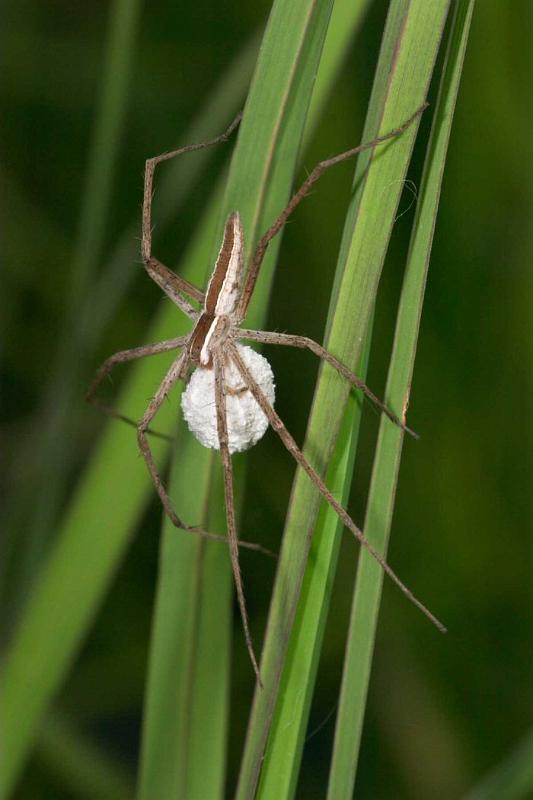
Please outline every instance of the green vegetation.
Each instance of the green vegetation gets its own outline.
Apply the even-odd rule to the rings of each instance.
[[[530,794],[532,749],[527,697],[531,694],[527,552],[531,458],[524,452],[530,357],[531,160],[527,95],[531,71],[526,2],[504,5],[492,0],[474,7],[473,0],[400,0],[392,4],[362,0],[276,0],[275,4],[177,7],[167,2],[146,9],[134,0],[113,0],[107,20],[98,10],[45,8],[32,1],[9,9],[2,93],[5,281],[1,299],[5,412],[3,450],[8,454],[0,579],[3,634],[0,698],[3,724],[1,798],[223,798],[347,798],[354,797],[525,798]],[[444,638],[385,580],[375,563],[338,524],[271,432],[248,455],[235,457],[241,536],[280,552],[278,562],[243,551],[242,564],[254,639],[262,655],[263,690],[255,689],[238,616],[233,608],[231,573],[226,547],[174,531],[163,518],[130,427],[100,418],[82,400],[97,364],[113,351],[187,332],[187,322],[150,284],[139,265],[138,246],[143,161],[149,155],[218,134],[247,100],[241,130],[231,143],[162,166],[156,176],[155,245],[158,256],[194,283],[204,285],[226,212],[237,207],[244,219],[248,252],[314,162],[396,127],[421,105],[429,85],[430,109],[399,138],[327,173],[271,248],[247,324],[326,338],[329,347],[400,414],[409,399],[409,423],[422,437],[405,443],[398,429],[374,414],[327,368],[319,369],[309,354],[268,349],[276,376],[278,412],[328,484],[379,548],[397,572],[450,629]],[[158,429],[175,433],[175,443],[153,442],[160,465],[169,462],[172,499],[185,519],[224,531],[219,462],[178,424],[179,391],[158,417]],[[166,369],[167,357],[158,355],[114,375],[107,393],[124,413],[138,418]]]

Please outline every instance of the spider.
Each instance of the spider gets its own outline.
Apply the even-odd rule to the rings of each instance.
[[[272,371],[265,357],[239,342],[248,341],[307,349],[328,363],[404,431],[417,437],[361,380],[322,346],[305,336],[241,329],[269,242],[278,234],[291,214],[321,175],[329,168],[363,151],[400,136],[423,111],[425,105],[399,127],[380,137],[321,162],[314,168],[284,209],[260,239],[246,271],[244,267],[244,234],[239,212],[231,212],[225,224],[222,243],[207,289],[203,292],[167,268],[152,255],[152,202],[154,173],[157,165],[184,153],[202,149],[227,140],[240,123],[241,113],[223,134],[204,143],[186,146],[146,160],[142,220],[142,259],[149,276],[193,323],[193,329],[188,335],[119,352],[111,356],[101,365],[87,393],[87,400],[111,415],[136,426],[139,446],[165,511],[175,527],[204,536],[228,541],[237,596],[247,648],[257,679],[261,683],[258,664],[251,637],[239,561],[239,545],[262,551],[261,546],[238,540],[233,491],[232,453],[249,448],[259,440],[270,424],[284,445],[343,523],[376,560],[401,591],[443,632],[444,627],[404,584],[368,540],[307,460],[273,407],[274,387]],[[148,439],[151,424],[167,395],[179,379],[186,382],[192,367],[194,371],[182,396],[182,409],[190,429],[203,445],[220,450],[224,477],[227,537],[187,525],[177,514],[159,474]],[[116,364],[171,350],[179,351],[139,423],[120,414],[100,401],[96,395],[99,385]],[[186,298],[191,298],[202,306],[198,312]]]

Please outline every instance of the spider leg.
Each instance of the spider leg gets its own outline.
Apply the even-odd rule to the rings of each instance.
[[[369,552],[380,565],[383,570],[414,605],[442,632],[446,632],[446,628],[442,624],[416,597],[401,580],[353,521],[347,512],[334,497],[318,474],[308,462],[276,412],[253,377],[233,344],[227,344],[232,358],[257,402],[267,417],[272,427],[278,435],[287,449],[307,474],[322,496],[333,509],[343,523]]]
[[[120,413],[96,397],[96,393],[101,383],[109,374],[116,364],[123,363],[147,356],[165,352],[182,347],[187,343],[188,335],[160,342],[118,352],[108,358],[99,368],[92,383],[86,393],[86,400],[97,408],[113,418],[119,419],[135,427],[139,424],[134,420]],[[172,441],[172,437],[157,432],[149,429],[148,433]]]
[[[223,356],[219,352],[214,355],[215,381],[215,396],[217,420],[217,427],[224,477],[224,489],[228,539],[232,568],[247,648],[259,685],[263,687],[251,636],[239,560],[238,541],[234,501],[232,460],[229,448],[226,409],[225,368]]]
[[[237,311],[237,317],[240,321],[245,318],[261,265],[269,243],[280,231],[291,214],[308,193],[311,188],[327,169],[350,158],[363,151],[400,136],[423,112],[427,106],[425,102],[415,113],[401,125],[393,130],[370,141],[348,150],[331,158],[324,160],[317,164],[297,191],[293,194],[286,207],[260,239],[252,258]]]
[[[163,291],[182,312],[186,314],[189,318],[194,319],[198,316],[198,312],[181,294],[186,293],[203,304],[204,294],[190,283],[173,272],[155,258],[151,257],[144,261],[145,268],[151,278]]]
[[[219,136],[202,143],[185,146],[180,148],[149,159],[145,163],[141,251],[144,265],[149,275],[181,310],[193,319],[198,313],[181,294],[186,294],[203,304],[205,294],[187,281],[174,273],[152,256],[152,206],[154,173],[156,166],[160,163],[174,158],[184,153],[200,150],[227,140],[240,122],[242,115],[240,112],[225,132]]]
[[[304,349],[308,349],[320,358],[326,361],[332,366],[349,382],[358,389],[395,424],[415,439],[419,438],[418,434],[402,422],[369,388],[362,380],[352,372],[340,361],[321,345],[308,337],[272,332],[245,330],[239,330],[239,338],[270,344],[285,345]]]
[[[174,525],[178,528],[213,540],[222,541],[227,544],[227,537],[206,531],[198,526],[189,526],[182,521],[176,513],[161,478],[146,435],[150,430],[150,424],[160,408],[166,397],[183,372],[188,356],[186,350],[176,358],[149,404],[143,417],[137,426],[137,430],[139,446],[166,514]],[[257,544],[240,540],[237,545],[272,556],[272,552]]]

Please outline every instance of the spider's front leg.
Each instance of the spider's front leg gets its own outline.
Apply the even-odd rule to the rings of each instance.
[[[142,219],[142,230],[141,251],[144,265],[150,277],[183,312],[193,320],[197,315],[197,311],[190,304],[184,295],[191,297],[203,305],[205,298],[204,293],[188,281],[177,275],[152,256],[152,213],[153,183],[156,166],[162,162],[167,161],[185,153],[204,149],[227,140],[240,122],[242,116],[240,112],[223,134],[203,143],[185,146],[173,151],[148,159],[145,164],[144,189]]]
[[[421,115],[426,108],[428,104],[424,103],[421,107],[398,127],[365,143],[318,163],[298,189],[292,196],[287,205],[260,239],[253,254],[247,273],[245,282],[238,306],[236,315],[239,323],[245,319],[254,288],[270,241],[279,233],[293,212],[309,192],[312,187],[327,170],[334,166],[347,160],[364,151],[390,141],[402,135]]]

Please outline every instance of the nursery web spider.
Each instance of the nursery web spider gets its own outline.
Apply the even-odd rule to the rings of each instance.
[[[241,340],[306,348],[330,364],[354,387],[359,390],[395,424],[408,433],[414,433],[370,391],[364,382],[319,344],[304,336],[242,329],[240,325],[245,318],[263,259],[269,243],[280,231],[291,214],[321,175],[329,168],[361,152],[401,135],[422,112],[424,106],[397,128],[380,137],[319,163],[292,197],[286,207],[260,239],[245,273],[243,257],[243,230],[238,211],[231,213],[226,221],[221,248],[205,293],[167,268],[152,255],[152,223],[151,216],[154,171],[158,164],[184,153],[202,149],[227,140],[239,123],[241,115],[236,118],[224,134],[204,143],[184,147],[147,160],[145,170],[142,222],[142,259],[149,276],[194,324],[189,335],[119,352],[107,359],[98,371],[87,393],[87,399],[113,416],[121,418],[137,427],[139,445],[165,512],[176,527],[211,538],[228,540],[234,578],[247,647],[257,677],[260,683],[259,668],[251,639],[238,554],[239,545],[262,551],[260,546],[238,540],[235,515],[231,453],[247,449],[260,438],[270,424],[285,446],[344,524],[361,544],[367,549],[397,586],[442,632],[445,628],[405,585],[367,539],[306,459],[273,407],[274,391],[273,377],[267,360],[250,348],[237,344]],[[161,479],[147,437],[152,422],[167,395],[178,380],[186,381],[191,367],[196,368],[182,397],[183,411],[190,428],[203,445],[220,449],[223,469],[227,528],[227,537],[189,526],[178,517]],[[96,389],[115,364],[171,350],[180,350],[138,424],[97,400]],[[203,307],[198,312],[186,298],[195,300]]]

